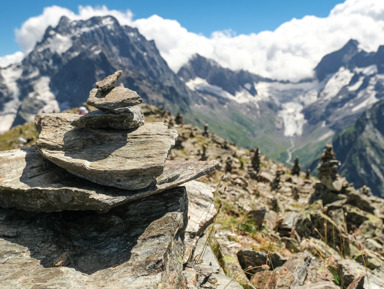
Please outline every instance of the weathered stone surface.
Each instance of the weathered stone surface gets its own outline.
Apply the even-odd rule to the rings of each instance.
[[[259,252],[252,249],[243,249],[238,252],[237,255],[239,262],[243,269],[252,274],[262,271],[266,270],[263,265],[268,265],[268,268],[272,270],[283,265],[287,261],[288,260],[276,252],[269,253]],[[255,269],[246,270],[251,267]]]
[[[216,249],[215,253],[221,261],[222,268],[227,276],[232,276],[235,281],[241,284],[246,288],[253,288],[251,284],[239,262],[235,251],[237,246],[241,246],[232,240],[236,235],[226,230],[220,230],[220,234],[215,234],[215,238],[212,238],[211,246],[214,246]],[[230,288],[229,286],[226,288]]]
[[[266,269],[262,268],[263,265],[268,265],[268,256],[267,254],[263,252],[259,252],[252,249],[243,249],[238,252],[237,255],[238,260],[242,268],[251,274],[254,274],[258,272],[263,271]],[[252,267],[255,269],[248,270],[246,270],[250,267]]]
[[[383,273],[381,273],[381,278],[372,274],[369,270],[362,265],[358,264],[350,259],[342,259],[338,265],[338,275],[339,273],[342,288],[346,288],[355,289],[361,288],[365,289],[372,288],[384,288],[384,282]]]
[[[98,184],[133,190],[142,189],[149,186],[162,173],[165,161],[171,147],[175,142],[177,131],[170,130],[162,123],[149,123],[132,131],[120,131],[96,129],[75,128],[71,123],[81,117],[76,115],[61,113],[63,114],[49,114],[37,115],[35,119],[40,135],[36,145],[42,155],[57,165],[78,176]]]
[[[205,288],[218,289],[230,288],[233,289],[240,289],[244,288],[241,286],[233,279],[224,275],[223,271],[218,262],[211,248],[207,239],[208,235],[204,235],[198,240],[197,244],[196,249],[193,253],[192,261],[187,264],[185,269],[183,273],[186,279],[187,289]]]
[[[263,224],[263,223],[266,213],[267,210],[265,206],[260,206],[257,208],[253,209],[248,212],[248,216],[252,218],[255,222],[259,229]]]
[[[298,213],[296,212],[288,212],[284,214],[278,219],[277,226],[278,231],[280,234],[280,236],[290,237],[293,229],[297,221],[298,217]]]
[[[214,206],[213,193],[214,189],[208,185],[197,181],[192,181],[184,184],[188,194],[188,222],[187,227],[185,233],[185,237],[184,241],[185,245],[185,250],[183,262],[184,263],[191,261],[192,254],[196,247],[197,242],[202,234],[205,230],[213,221],[217,213],[217,211]]]
[[[252,284],[258,288],[296,288],[303,285],[306,279],[310,265],[313,259],[314,259],[312,255],[307,252],[303,252],[296,255],[290,259],[282,266],[273,271],[264,271],[256,273],[250,280]]]
[[[122,70],[118,70],[113,74],[108,76],[104,79],[98,82],[96,82],[96,86],[99,90],[104,91],[106,91],[112,89],[115,85],[119,79],[122,74]]]
[[[130,129],[134,129],[144,125],[144,117],[141,111],[141,107],[131,107],[122,113],[118,114],[111,113],[98,110],[81,117],[71,123],[73,126],[81,128],[110,128],[122,130]]]
[[[187,195],[184,188],[176,188],[154,196],[116,208],[105,214],[90,212],[35,213],[11,209],[0,209],[0,288],[131,288],[149,288],[153,289],[164,288],[183,288],[184,281],[182,277],[182,257],[183,251],[182,236],[186,225]],[[68,262],[59,268],[54,266],[55,260],[64,254],[68,255]]]
[[[96,88],[91,90],[87,102],[88,104],[100,109],[110,111],[116,113],[118,113],[125,110],[125,108],[139,104],[143,102],[142,98],[134,91],[127,88],[120,87],[116,87],[111,90],[105,92],[101,91]]]
[[[102,186],[77,177],[60,168],[43,158],[35,147],[25,149],[0,152],[0,206],[6,208],[17,208],[32,211],[53,212],[67,210],[87,210],[108,211],[113,207],[158,193],[204,175],[216,169],[220,165],[215,161],[206,162],[190,161],[166,162],[163,174],[156,179],[157,184],[143,190],[131,191]]]
[[[274,179],[274,177],[271,173],[264,171],[263,171],[258,174],[258,181],[268,183],[272,183]]]

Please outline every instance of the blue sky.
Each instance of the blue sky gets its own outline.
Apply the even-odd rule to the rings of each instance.
[[[10,1],[2,1],[0,12],[0,33],[1,37],[0,56],[13,53],[21,49],[15,40],[14,30],[22,25],[28,18],[40,15],[45,7],[56,5],[67,8],[77,13],[79,4],[85,6],[89,5],[94,7],[104,5],[111,9],[124,11],[131,10],[135,19],[146,18],[155,14],[163,18],[176,20],[189,31],[209,37],[213,31],[230,30],[237,34],[257,33],[264,30],[274,30],[283,23],[295,18],[301,18],[307,15],[314,15],[320,17],[326,17],[335,5],[345,1],[335,0],[294,0],[290,1],[284,0],[241,0],[237,1],[217,0],[171,1],[149,0],[129,1],[125,0],[111,1],[89,1],[67,0],[58,1],[44,0],[12,0]]]

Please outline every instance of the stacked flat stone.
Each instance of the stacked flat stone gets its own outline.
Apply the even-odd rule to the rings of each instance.
[[[321,156],[320,160],[320,164],[318,167],[319,172],[318,177],[321,183],[327,187],[330,191],[338,192],[342,190],[348,184],[345,178],[340,177],[337,173],[338,168],[340,165],[340,161],[336,160],[336,156],[334,152],[332,144],[327,144]]]
[[[97,88],[91,89],[87,103],[99,109],[98,111],[94,111],[82,117],[77,120],[73,121],[72,125],[82,128],[111,128],[124,130],[125,129],[133,129],[144,125],[144,117],[140,107],[134,106],[143,102],[142,99],[136,92],[124,87],[115,87],[115,85],[119,79],[123,71],[120,70],[102,80],[96,83]]]
[[[145,188],[152,184],[163,171],[166,158],[177,137],[177,132],[169,129],[162,123],[151,123],[144,125],[144,118],[140,108],[134,106],[142,102],[141,97],[135,92],[127,88],[119,87],[114,87],[122,72],[118,71],[112,75],[97,83],[97,88],[91,89],[87,103],[101,110],[82,116],[70,114],[47,114],[37,115],[35,120],[40,136],[36,146],[43,156],[57,165],[65,169],[71,173],[95,183],[125,189],[136,190]]]
[[[56,113],[35,115],[35,125],[40,135],[35,147],[7,152],[0,152],[0,207],[17,208],[35,211],[88,210],[108,211],[110,208],[166,190],[215,170],[219,165],[217,161],[203,162],[179,162],[165,161],[177,137],[177,132],[169,129],[162,122],[152,123],[145,123],[141,108],[137,106],[143,101],[137,93],[127,88],[114,87],[122,73],[118,71],[96,84],[97,88],[91,90],[87,103],[99,109],[84,116],[67,113]]]

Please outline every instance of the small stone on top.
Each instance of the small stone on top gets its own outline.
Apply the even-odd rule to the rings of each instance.
[[[107,91],[113,88],[119,79],[122,74],[122,70],[118,70],[113,74],[108,76],[104,79],[98,82],[96,82],[96,87],[101,91]]]

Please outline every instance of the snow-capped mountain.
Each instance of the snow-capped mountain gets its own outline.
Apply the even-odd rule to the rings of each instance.
[[[284,149],[280,148],[278,160],[283,161],[291,161],[292,154],[300,156],[305,168],[309,166],[315,156],[322,150],[325,143],[330,142],[334,133],[351,125],[361,114],[384,96],[384,46],[379,48],[377,52],[368,53],[359,48],[359,42],[351,40],[339,50],[325,56],[315,68],[316,78],[312,79],[306,79],[297,83],[276,81],[258,76],[245,71],[234,71],[221,67],[215,62],[196,55],[185,65],[181,68],[178,74],[186,83],[189,88],[199,93],[205,93],[227,101],[235,102],[239,105],[255,105],[256,119],[251,114],[248,118],[254,118],[256,122],[264,122],[271,131],[276,142],[283,144]],[[260,138],[260,131],[256,131],[251,134],[262,143],[266,139]],[[279,150],[276,145],[272,145],[273,149]],[[273,117],[272,123],[267,121]],[[262,135],[269,133],[263,131]]]

